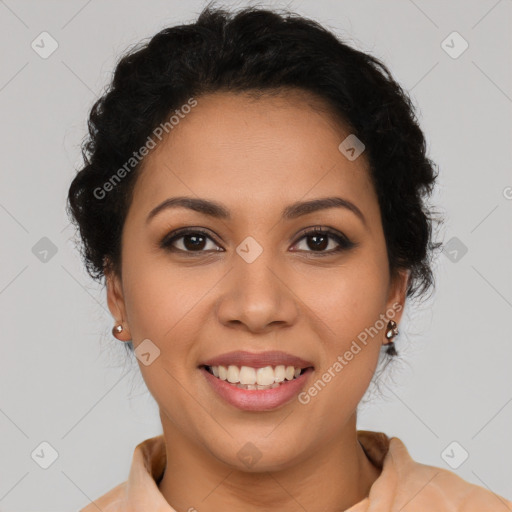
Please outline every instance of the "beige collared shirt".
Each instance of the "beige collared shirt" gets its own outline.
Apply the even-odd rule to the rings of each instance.
[[[394,436],[390,438],[384,433],[359,430],[358,439],[368,457],[382,472],[373,484],[367,497],[345,512],[512,512],[512,502],[482,487],[467,482],[454,473],[445,469],[418,463],[411,458],[403,442]],[[172,512],[177,512],[166,502],[157,485],[164,471],[166,462],[165,442],[162,434],[145,440],[135,447],[128,479],[79,511],[82,512]]]

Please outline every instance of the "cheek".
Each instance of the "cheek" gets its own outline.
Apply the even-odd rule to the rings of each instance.
[[[151,337],[161,342],[173,339],[173,333],[181,331],[187,323],[186,319],[187,315],[194,316],[195,308],[204,292],[200,284],[194,285],[194,280],[187,279],[185,284],[178,271],[174,271],[171,279],[163,273],[156,270],[139,272],[136,279],[128,282],[125,293],[126,299],[127,314],[129,318],[131,331],[135,338]],[[136,338],[133,342],[140,341]]]
[[[315,315],[320,320],[327,335],[327,339],[334,338],[345,343],[356,336],[366,328],[374,325],[380,314],[385,311],[387,295],[388,280],[386,262],[377,261],[372,257],[367,258],[361,253],[339,266],[328,269],[305,269],[304,276],[308,279],[298,279],[294,286],[294,292]]]
[[[152,262],[148,259],[143,263],[132,256],[126,259],[125,297],[128,320],[135,350],[143,340],[149,339],[159,350],[158,356],[149,366],[138,360],[141,373],[148,389],[158,403],[165,403],[165,408],[170,411],[183,410],[190,395],[181,391],[180,383],[187,380],[197,358],[193,341],[200,338],[202,324],[197,317],[206,315],[205,308],[207,302],[204,298],[205,290],[205,281],[194,277],[194,270],[186,271]]]
[[[208,302],[207,291],[214,286],[218,278],[205,267],[179,267],[168,262],[164,256],[155,257],[135,250],[130,253],[127,249],[127,256],[123,262],[125,302],[130,329],[135,347],[144,339],[150,339],[160,350],[160,363],[182,375],[187,368],[188,358],[193,359],[191,340],[198,339],[202,324],[197,318],[206,318]]]
[[[319,396],[318,407],[322,402],[328,409],[334,407],[342,414],[347,414],[355,408],[364,394],[371,380],[379,358],[385,325],[380,316],[386,309],[388,278],[386,271],[387,260],[376,258],[368,253],[361,253],[342,266],[327,271],[318,269],[310,273],[307,284],[303,282],[297,290],[297,295],[301,297],[312,313],[309,318],[314,319],[316,332],[323,346],[321,353],[321,366],[316,377],[317,383],[311,391],[314,396],[305,397],[306,402],[310,397],[312,405]]]

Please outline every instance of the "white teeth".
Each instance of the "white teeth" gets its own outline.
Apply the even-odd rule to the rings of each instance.
[[[275,382],[274,370],[271,366],[267,366],[262,368],[258,368],[256,372],[256,379],[258,385],[269,385]]]
[[[219,376],[217,377],[220,378],[222,380],[226,380],[227,378],[227,368],[224,366],[221,365],[217,367],[218,369]]]
[[[286,380],[292,380],[294,377],[295,370],[293,366],[287,366],[285,372],[285,376]]]
[[[285,366],[283,365],[277,365],[274,371],[275,375],[275,382],[281,382],[285,380]]]
[[[276,382],[270,385],[257,385],[259,384],[253,385],[249,384],[247,385],[241,384],[239,383],[235,386],[241,389],[246,389],[252,390],[257,389],[255,390],[272,389],[278,387],[282,384]]]
[[[238,367],[233,365],[229,365],[227,371],[227,380],[231,383],[238,383],[239,381],[239,377],[240,371]]]
[[[256,371],[253,367],[242,366],[240,369],[240,383],[243,384],[248,384],[252,385],[256,384]]]
[[[260,368],[254,368],[246,366],[239,367],[235,365],[224,366],[220,365],[210,367],[212,374],[222,380],[226,380],[232,384],[236,384],[245,389],[267,389],[270,387],[277,387],[278,384],[286,380],[289,381],[299,377],[302,369],[293,366],[277,365],[276,367],[268,366]]]

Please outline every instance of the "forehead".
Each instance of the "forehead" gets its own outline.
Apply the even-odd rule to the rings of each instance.
[[[245,93],[215,93],[196,98],[197,103],[146,158],[135,188],[133,200],[146,211],[159,202],[171,196],[186,195],[222,199],[230,208],[257,207],[287,204],[302,199],[308,199],[337,193],[354,201],[371,202],[376,200],[369,176],[366,158],[362,155],[351,162],[339,149],[339,145],[352,132],[330,113],[327,105],[317,98],[301,91],[291,91],[277,95],[263,95],[257,98]]]

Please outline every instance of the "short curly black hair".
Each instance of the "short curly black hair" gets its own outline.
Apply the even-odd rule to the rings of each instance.
[[[400,269],[411,270],[406,296],[421,295],[433,286],[432,253],[440,245],[432,241],[433,211],[426,200],[431,194],[437,174],[434,163],[426,156],[426,143],[411,100],[381,61],[344,43],[340,38],[316,22],[289,11],[247,7],[234,11],[209,5],[202,10],[195,22],[163,29],[148,41],[134,47],[119,60],[112,81],[103,95],[93,105],[88,122],[89,134],[82,146],[84,165],[70,184],[67,210],[80,233],[82,254],[89,276],[99,281],[105,276],[106,266],[121,274],[121,233],[141,163],[137,162],[132,171],[123,173],[123,179],[110,186],[107,201],[102,191],[111,178],[148,139],[149,135],[181,106],[202,95],[223,91],[261,94],[278,92],[290,87],[309,92],[329,106],[334,116],[364,143],[366,156],[379,202],[391,274]]]

